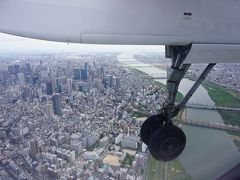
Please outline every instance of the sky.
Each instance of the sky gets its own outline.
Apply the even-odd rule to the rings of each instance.
[[[79,44],[70,44],[59,42],[53,42],[33,39],[15,36],[2,33],[0,33],[0,54],[5,53],[39,53],[60,52],[124,52],[128,53],[145,52],[159,53],[164,52],[164,47],[162,46],[141,46],[131,45],[133,46],[125,45],[101,45]]]

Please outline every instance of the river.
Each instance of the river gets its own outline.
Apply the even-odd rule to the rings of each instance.
[[[210,180],[215,179],[220,176],[240,162],[240,152],[238,152],[236,147],[234,144],[232,139],[229,134],[223,131],[191,126],[184,125],[183,130],[185,132],[187,140],[187,144],[184,151],[178,158],[185,170],[191,175],[193,179],[198,179],[200,180],[205,179]],[[141,66],[146,66],[147,64],[135,60],[131,54],[123,54],[118,56],[118,60],[122,63],[129,66],[137,66],[136,69],[140,70],[154,77],[158,77],[164,74],[166,77],[166,71],[159,69],[155,67],[138,67]],[[223,123],[223,120],[218,112],[214,110],[186,109],[187,114],[186,118],[199,121],[207,121],[219,123]],[[211,99],[206,89],[200,86],[195,93],[188,102],[194,103],[198,103],[207,105],[214,106],[215,104]],[[179,93],[180,91],[184,96],[190,88],[194,82],[187,79],[183,79],[179,87]],[[158,80],[162,83],[166,84],[166,80]]]

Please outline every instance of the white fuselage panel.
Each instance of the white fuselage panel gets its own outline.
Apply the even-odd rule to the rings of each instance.
[[[240,1],[234,0],[136,0],[0,0],[0,32],[27,37],[46,40],[76,43],[110,44],[173,45],[204,44],[223,44],[236,45],[240,44]]]

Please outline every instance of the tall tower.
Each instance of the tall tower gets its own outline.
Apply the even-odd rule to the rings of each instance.
[[[117,89],[119,89],[121,87],[120,82],[120,78],[118,77],[114,77],[115,87]]]
[[[81,70],[77,68],[75,69],[73,69],[73,79],[76,80],[80,80],[81,78]]]
[[[87,69],[88,69],[88,63],[86,61],[84,64],[84,68]]]
[[[113,76],[112,75],[108,75],[107,78],[107,82],[109,87],[113,87]]]
[[[88,77],[87,70],[88,69],[81,69],[81,80],[83,81],[87,81],[88,78],[86,77]]]
[[[30,156],[34,159],[36,159],[37,155],[40,151],[39,149],[38,142],[39,141],[33,139],[31,140],[30,141]]]
[[[67,79],[67,83],[66,81],[67,87],[67,92],[69,95],[72,91],[72,79]]]
[[[25,78],[23,73],[19,73],[17,74],[18,82],[22,85],[26,84],[25,83]]]
[[[53,108],[52,104],[46,104],[45,106],[45,110],[46,114],[49,119],[52,119],[53,109]]]
[[[57,93],[62,93],[62,88],[61,79],[59,78],[57,78],[55,82],[56,82],[56,87]]]
[[[52,82],[50,81],[46,83],[46,91],[47,95],[52,95],[53,93]]]
[[[53,109],[55,115],[61,115],[62,113],[61,105],[61,101],[60,94],[56,93],[58,94],[53,95],[52,99]]]
[[[29,62],[28,64],[27,62],[26,67],[27,74],[31,74],[31,66]]]

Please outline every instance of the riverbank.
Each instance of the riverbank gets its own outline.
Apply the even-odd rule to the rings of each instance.
[[[231,107],[236,108],[240,108],[240,94],[221,86],[213,83],[207,82],[205,82],[201,85],[208,91],[209,95],[213,101],[214,101],[216,106]],[[236,126],[240,126],[240,121],[239,116],[240,118],[240,112],[236,111],[220,110],[218,110],[218,111],[223,119],[224,123],[226,124],[230,124]],[[240,132],[231,131],[227,131],[232,137],[235,145],[238,149],[239,152],[240,150],[240,138],[236,138],[239,137],[240,137]]]
[[[191,180],[192,178],[185,170],[178,160],[174,160],[167,163],[167,165],[166,166],[166,162],[162,162],[155,160],[150,154],[147,167],[145,180],[156,180],[165,179],[165,178],[169,180],[176,180],[178,179]],[[167,173],[167,174],[164,173],[168,172]],[[167,167],[167,172],[166,170]]]
[[[217,107],[218,106],[231,107],[240,108],[240,94],[236,92],[219,85],[210,82],[206,82],[206,81],[201,85],[206,88],[210,96],[214,101]]]
[[[205,82],[201,85],[208,91],[209,95],[213,101],[214,101],[216,106],[239,108],[240,108],[240,94],[237,93],[224,87],[220,86],[219,85],[207,82]],[[240,125],[240,121],[239,116],[240,118],[240,112],[236,111],[220,110],[218,110],[222,117],[223,117],[224,123],[234,125]]]
[[[132,67],[126,66],[133,74],[139,75],[143,76],[148,74],[144,72]]]
[[[163,84],[163,83],[156,81],[154,81],[155,85],[156,85],[161,88],[167,92],[167,88],[166,85]],[[176,102],[179,102],[183,99],[183,95],[178,91],[176,97]]]

